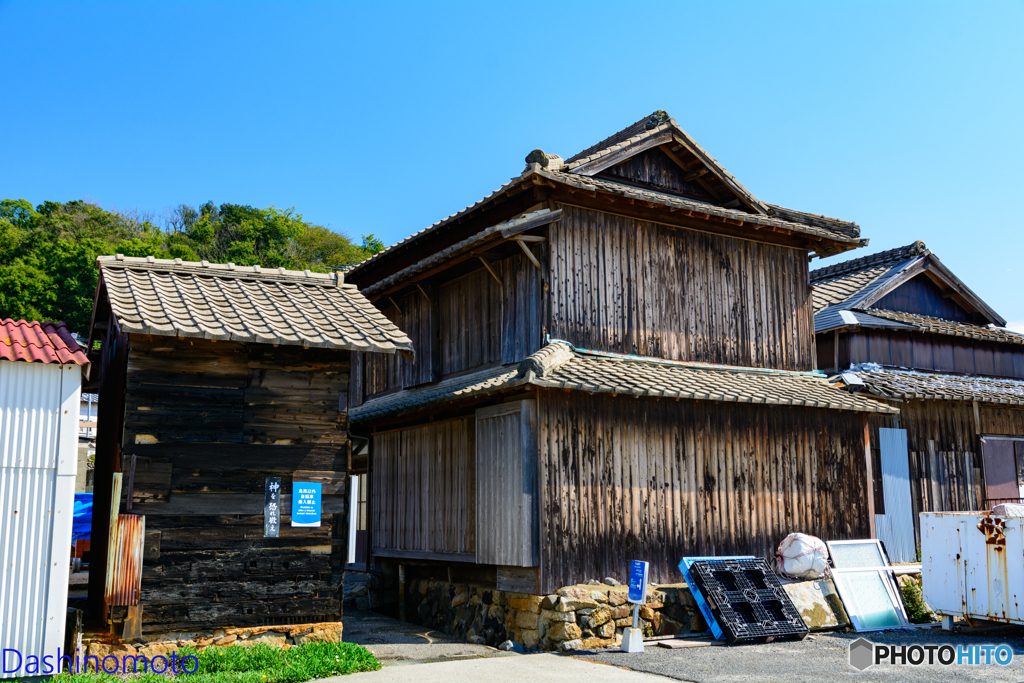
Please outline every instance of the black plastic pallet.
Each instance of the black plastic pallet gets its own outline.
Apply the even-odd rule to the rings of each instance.
[[[700,561],[693,563],[690,572],[696,586],[711,609],[729,644],[770,641],[780,639],[802,640],[810,631],[778,579],[763,559],[742,559],[740,560]]]

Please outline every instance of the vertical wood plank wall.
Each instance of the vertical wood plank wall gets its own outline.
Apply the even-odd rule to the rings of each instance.
[[[475,459],[471,416],[373,435],[373,468],[371,504],[372,523],[372,542],[375,554],[382,550],[458,555],[473,554],[476,549],[475,517],[476,511]]]
[[[130,335],[121,469],[128,480],[131,456],[137,456],[135,510],[147,516],[147,553],[142,568],[143,631],[228,625],[267,624],[341,619],[341,573],[345,559],[347,413],[339,412],[349,383],[349,352],[142,335]],[[291,528],[289,508],[282,509],[280,538],[264,538],[263,502],[266,476],[282,477],[282,494],[290,497],[293,477],[323,482],[323,525],[318,528]]]
[[[353,405],[360,405],[365,398],[442,379],[447,376],[493,365],[516,363],[540,348],[543,343],[542,275],[523,254],[518,254],[490,264],[502,281],[501,286],[484,267],[439,285],[425,285],[426,296],[420,289],[394,300],[397,306],[388,299],[377,302],[386,317],[408,334],[414,343],[417,358],[413,363],[399,355],[369,354],[365,361],[365,377],[357,371],[353,372],[352,395]],[[540,258],[544,245],[532,245],[531,249]]]
[[[847,369],[851,363],[873,362],[888,366],[961,373],[1024,379],[1024,345],[999,344],[945,335],[877,330],[863,331],[853,333],[840,333],[839,338],[839,360],[841,369]],[[819,347],[828,346],[828,350],[819,349],[819,367],[832,368],[835,364],[832,354],[834,348],[827,340],[833,333],[829,332],[819,336]]]
[[[524,567],[536,566],[539,558],[538,511],[536,495],[536,461],[535,400],[523,400],[483,408],[476,411],[477,542],[477,563]]]
[[[900,403],[899,426],[907,430],[913,514],[916,540],[920,541],[919,513],[924,511],[982,510],[984,495],[984,481],[980,451],[980,439],[971,402],[913,400]],[[1024,409],[1018,408],[979,405],[979,413],[982,435],[1024,436]],[[889,416],[871,416],[872,442],[877,442],[879,427],[893,426]]]
[[[805,251],[657,224],[593,210],[563,205],[563,219],[549,229],[551,256],[551,336],[587,348],[672,359],[797,370],[812,369],[814,362],[813,331]]]
[[[604,177],[615,181],[623,178],[665,189],[708,201],[714,201],[714,197],[697,182],[684,180],[686,172],[660,149],[654,148],[640,153],[598,174],[598,177]]]
[[[724,403],[641,399],[606,395],[541,391],[537,399],[542,501],[542,591],[547,592],[585,579],[628,575],[630,559],[650,560],[652,582],[680,582],[677,564],[684,555],[747,554],[770,557],[787,533],[798,531],[829,539],[863,538],[869,534],[863,419],[859,413]]]
[[[485,269],[481,268],[440,287],[440,316],[441,370],[442,376],[499,363],[501,358],[502,296],[501,287]]]

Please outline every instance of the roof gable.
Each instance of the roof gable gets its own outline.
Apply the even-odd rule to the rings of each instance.
[[[738,226],[748,225],[753,230],[769,227],[769,231],[806,238],[809,250],[822,257],[865,245],[858,224],[769,204],[759,201],[666,114],[659,110],[566,160],[537,148],[526,156],[526,169],[483,199],[403,239],[350,268],[351,278],[365,287],[419,260],[422,241],[433,235],[440,243],[439,251],[471,235],[459,231],[465,223],[507,201],[513,201],[538,186],[559,187],[573,193],[579,190],[606,198],[615,195],[678,215]],[[493,221],[507,220],[536,204],[532,202]],[[653,163],[659,171],[633,168]],[[456,232],[446,244],[445,232]]]
[[[956,317],[970,317],[977,323],[1005,326],[1006,321],[949,270],[920,240],[912,244],[815,270],[810,273],[816,332],[860,325],[885,327],[887,318],[870,315],[874,309],[891,309],[917,315],[928,312],[920,304],[930,299],[936,308],[947,310]]]
[[[714,204],[764,215],[771,213],[770,209],[744,187],[715,159],[698,144],[663,110],[658,110],[646,118],[633,124],[567,160],[560,170],[579,175],[592,176],[618,165],[652,148],[658,148],[681,172],[680,178],[699,186]]]

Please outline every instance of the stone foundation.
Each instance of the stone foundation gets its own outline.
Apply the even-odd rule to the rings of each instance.
[[[623,629],[632,626],[632,605],[627,602],[626,586],[588,585],[566,587],[551,595],[541,596],[495,590],[488,587],[470,584],[455,584],[429,579],[419,579],[408,583],[406,598],[406,614],[410,621],[480,644],[497,645],[507,640],[518,642],[528,649],[572,649],[613,646],[621,641]],[[686,585],[670,585],[649,588],[646,605],[640,607],[641,626],[647,636],[684,634],[704,631],[707,627]]]
[[[148,634],[143,638],[128,643],[108,634],[86,635],[83,639],[83,649],[88,656],[97,656],[101,662],[105,656],[113,655],[117,657],[141,655],[149,659],[156,656],[167,656],[188,646],[201,650],[208,647],[246,646],[261,643],[285,649],[311,642],[341,642],[343,629],[342,622],[324,622],[309,624],[232,628],[195,632],[183,632]]]
[[[563,588],[551,595],[541,596],[495,590],[487,586],[422,578],[410,581],[406,588],[406,614],[409,621],[479,644],[497,645],[509,639],[533,650],[564,650],[614,646],[621,642],[623,629],[631,627],[633,607],[627,600],[627,587],[622,585],[580,585]],[[640,623],[645,637],[700,634],[708,627],[685,583],[649,587],[646,605],[640,607]],[[812,632],[848,627],[849,620],[830,580],[788,583],[784,586]]]

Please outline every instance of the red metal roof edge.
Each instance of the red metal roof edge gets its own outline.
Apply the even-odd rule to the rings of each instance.
[[[7,318],[0,321],[0,359],[12,361],[35,362],[50,364],[89,366],[90,362],[85,352],[76,341],[63,323],[17,320]]]

